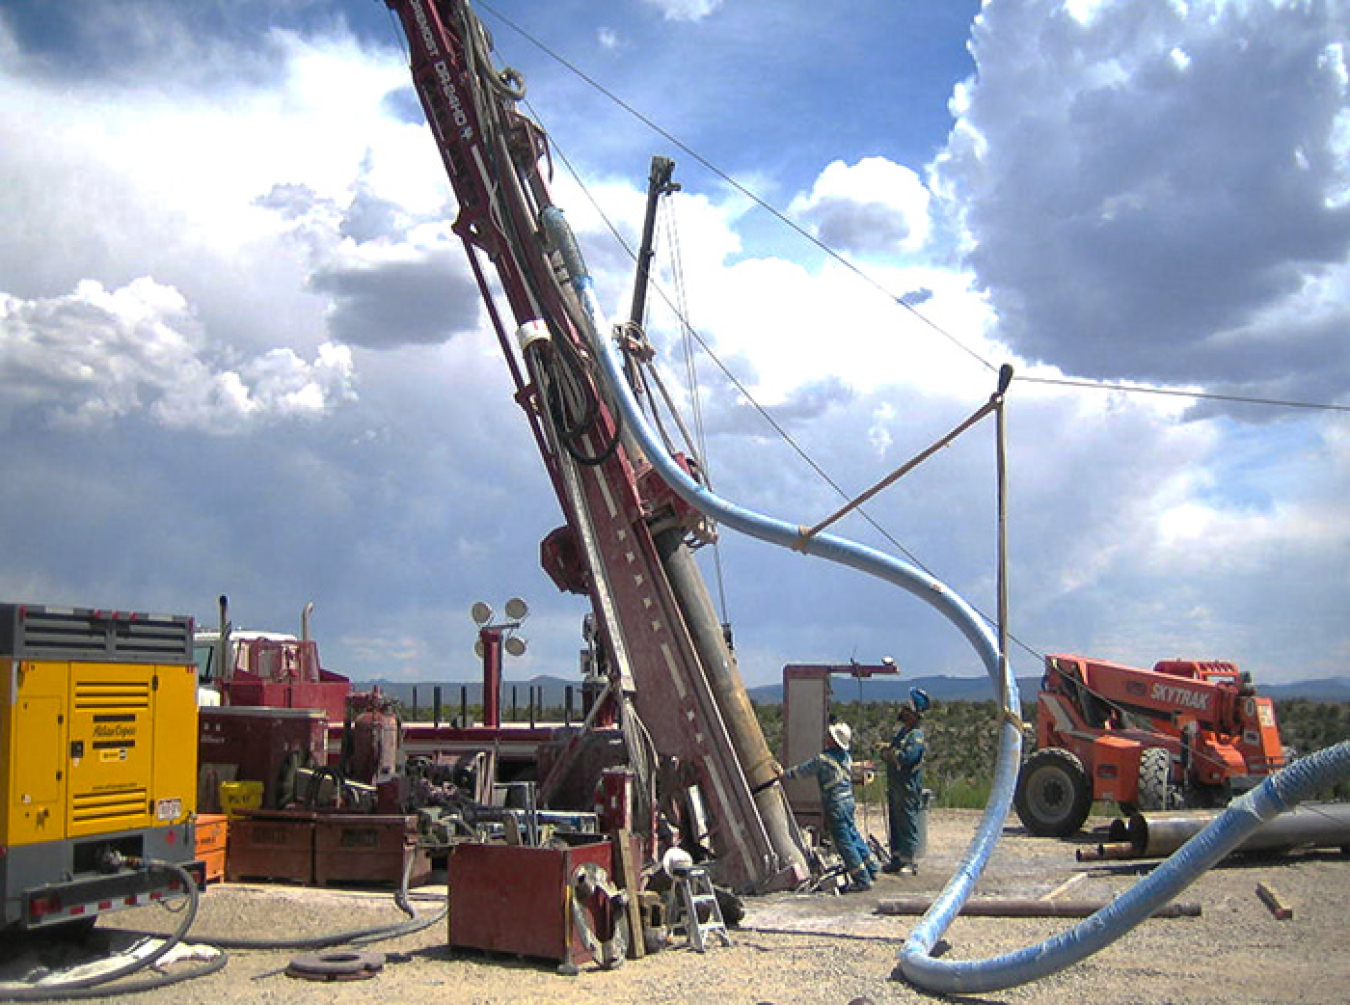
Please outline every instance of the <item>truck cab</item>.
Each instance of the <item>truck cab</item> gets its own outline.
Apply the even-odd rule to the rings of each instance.
[[[228,600],[222,595],[218,627],[195,630],[192,643],[197,667],[199,706],[241,706],[315,710],[323,712],[330,722],[341,723],[345,718],[350,679],[322,668],[317,644],[309,635],[309,619],[314,605],[308,603],[302,611],[300,636],[274,631],[235,629],[228,619]]]
[[[223,636],[219,629],[199,629],[194,633],[193,646],[198,672],[198,704],[204,706],[222,705],[224,684],[233,679],[237,670],[258,672],[255,667],[262,668],[263,661],[254,655],[261,653],[263,642],[274,655],[268,657],[270,675],[275,676],[277,671],[294,674],[299,663],[298,645],[300,641],[295,635],[264,631],[227,629]]]

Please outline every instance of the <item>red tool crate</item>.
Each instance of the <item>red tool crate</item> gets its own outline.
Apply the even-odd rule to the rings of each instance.
[[[574,933],[571,912],[571,885],[575,869],[584,863],[595,863],[613,877],[612,848],[607,840],[594,840],[589,843],[564,848],[465,843],[452,847],[448,865],[449,900],[449,945],[453,948],[467,948],[529,956],[577,964],[593,960],[593,954]]]
[[[263,879],[312,885],[314,873],[314,850],[315,814],[306,812],[240,810],[238,816],[230,822],[226,864],[226,879],[232,882],[247,879]]]
[[[394,815],[339,814],[316,817],[314,836],[314,874],[317,885],[329,885],[347,883],[399,884],[406,864],[412,859],[412,869],[409,880],[409,886],[421,885],[430,878],[431,866],[427,851],[417,848],[418,836],[415,816]]]

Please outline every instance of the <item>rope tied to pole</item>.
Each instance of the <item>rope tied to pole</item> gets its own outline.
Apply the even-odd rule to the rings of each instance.
[[[799,527],[801,541],[793,549],[805,552],[809,541],[837,521],[866,503],[942,449],[948,446],[991,413],[1001,409],[1004,395],[1011,380],[1013,371],[1011,365],[1005,364],[1000,370],[998,388],[985,404],[947,434],[829,516],[812,527]],[[1000,440],[1000,458],[1002,453]]]

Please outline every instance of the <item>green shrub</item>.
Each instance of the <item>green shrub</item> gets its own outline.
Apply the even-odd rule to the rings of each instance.
[[[935,805],[943,807],[983,808],[991,790],[999,721],[995,702],[938,701],[923,719],[926,744],[925,785],[934,791]],[[1283,745],[1303,756],[1350,738],[1350,703],[1331,703],[1294,699],[1275,702]],[[855,759],[871,758],[875,743],[888,741],[896,729],[899,704],[892,702],[832,703],[831,712],[853,726]],[[781,705],[755,705],[773,754],[779,757],[782,731]],[[877,779],[859,789],[858,800],[885,803],[884,768],[878,763]],[[1350,781],[1339,784],[1319,798],[1350,800]],[[1027,722],[1035,723],[1034,700],[1022,710]]]

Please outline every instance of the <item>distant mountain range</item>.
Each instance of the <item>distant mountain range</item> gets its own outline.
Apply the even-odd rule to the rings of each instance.
[[[1257,681],[1259,694],[1278,700],[1288,700],[1298,698],[1322,702],[1350,702],[1350,675],[1346,676],[1282,684],[1262,685]]]
[[[908,678],[868,678],[859,682],[840,675],[833,681],[833,696],[838,702],[900,702],[908,700],[910,687],[923,688],[934,701],[983,701],[995,698],[992,684],[987,678],[939,676]],[[370,690],[374,685],[406,706],[412,706],[415,694],[417,707],[430,710],[438,687],[444,718],[453,717],[462,702],[468,705],[481,705],[481,681],[420,682],[416,684],[372,681],[352,683],[356,690]],[[573,688],[573,706],[579,710],[581,702],[579,682],[551,676],[538,676],[527,681],[505,681],[501,700],[503,718],[511,719],[513,704],[522,717],[527,714],[532,686],[537,700],[546,708],[563,707],[567,687]],[[1350,674],[1340,677],[1267,685],[1257,682],[1259,694],[1278,700],[1305,699],[1314,702],[1350,702]],[[762,704],[781,704],[782,688],[780,683],[748,688],[750,700]],[[1018,678],[1018,685],[1023,701],[1033,701],[1039,687],[1039,677]]]

